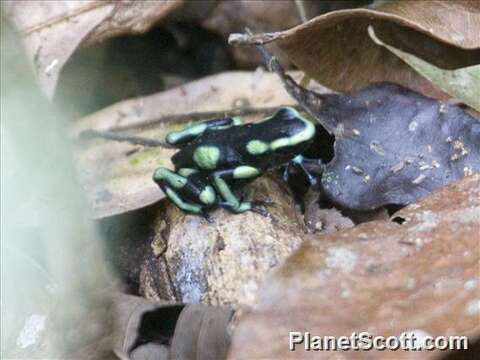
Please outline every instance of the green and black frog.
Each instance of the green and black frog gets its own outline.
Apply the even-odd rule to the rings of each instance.
[[[206,215],[211,208],[220,206],[236,213],[247,211],[266,212],[259,206],[259,202],[242,200],[236,195],[233,188],[259,176],[269,169],[285,166],[284,179],[288,180],[289,168],[292,164],[303,170],[312,185],[317,179],[303,166],[308,162],[319,164],[319,160],[307,159],[301,155],[312,142],[316,131],[314,124],[300,115],[293,107],[280,108],[274,115],[258,122],[245,124],[238,118],[225,118],[196,123],[180,131],[170,132],[165,139],[168,145],[181,148],[171,159],[175,167],[174,171],[161,167],[154,172],[153,179],[165,193],[178,207],[187,212]]]
[[[306,159],[302,154],[313,142],[316,131],[314,124],[302,116],[293,107],[283,107],[269,117],[257,122],[244,124],[239,117],[229,117],[199,122],[178,131],[169,133],[164,141],[136,137],[108,132],[88,131],[83,135],[87,137],[99,137],[148,146],[160,146],[180,149],[171,158],[175,170],[159,167],[154,171],[153,180],[178,207],[186,212],[203,215],[208,219],[208,211],[219,206],[236,213],[253,211],[266,215],[266,210],[260,206],[263,202],[242,200],[233,190],[271,169],[284,167],[284,180],[288,181],[290,167],[294,166],[303,171],[311,185],[316,184],[316,178],[307,168],[321,166],[321,160]]]

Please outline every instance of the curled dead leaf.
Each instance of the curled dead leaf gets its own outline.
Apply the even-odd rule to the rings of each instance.
[[[463,68],[452,70],[441,69],[421,59],[416,56],[398,49],[388,44],[384,43],[376,37],[373,27],[369,26],[368,30],[371,38],[379,45],[383,46],[403,60],[420,74],[426,78],[438,87],[456,99],[457,99],[477,110],[480,111],[480,65],[475,65]]]
[[[235,1],[222,1],[205,20],[202,25],[211,31],[219,33],[223,38],[227,38],[231,33],[244,31],[246,26],[256,32],[273,31],[280,31],[297,25],[305,21],[303,17],[308,19],[326,12],[347,8],[351,8],[361,6],[369,2],[368,0],[316,1],[303,1],[290,0],[270,2],[264,1],[237,0]],[[247,48],[237,48],[233,47],[231,51],[236,62],[241,68],[247,67],[256,67],[261,62],[261,58],[257,52],[253,49]],[[288,65],[288,60],[286,56],[280,57],[282,63]]]
[[[116,355],[121,359],[130,359],[134,360],[151,359],[163,360],[172,359],[216,359],[225,358],[230,341],[230,337],[227,328],[232,317],[232,310],[229,306],[219,307],[212,307],[196,304],[189,305],[159,301],[155,302],[139,297],[129,295],[117,294],[114,307],[115,323],[115,343],[114,350]]]
[[[145,32],[163,18],[182,5],[183,0],[146,2],[116,2],[91,0],[93,1],[38,1],[30,2],[8,1],[5,8],[7,14],[23,37],[28,56],[37,75],[38,80],[43,91],[49,98],[53,97],[60,72],[67,61],[79,46],[92,44],[120,34]]]
[[[418,203],[410,205],[395,214],[392,221],[373,221],[330,235],[311,237],[269,277],[264,281],[257,295],[255,309],[242,317],[234,333],[230,359],[273,358],[329,358],[332,354],[327,351],[304,351],[301,344],[294,353],[288,350],[289,331],[308,331],[313,335],[349,336],[354,332],[368,331],[371,335],[398,336],[405,331],[435,336],[467,335],[472,343],[480,334],[479,308],[480,290],[479,266],[480,256],[478,237],[480,230],[480,174],[476,174],[440,189]],[[390,355],[383,351],[368,351],[368,358],[385,358]],[[412,351],[398,351],[390,354],[396,358],[411,358]],[[427,352],[414,352],[423,359],[439,356],[439,351]],[[361,357],[362,352],[355,352],[355,356]]]
[[[457,68],[480,63],[480,39],[478,35],[480,28],[480,3],[476,1],[418,1],[414,2],[398,1],[383,2],[375,9],[355,9],[331,12],[317,17],[303,24],[285,31],[238,37],[234,36],[230,39],[230,43],[273,43],[283,51],[295,65],[322,84],[338,91],[356,90],[372,82],[388,81],[397,83],[426,94],[441,96],[440,92],[402,61],[388,51],[375,45],[368,36],[367,27],[372,25],[380,39],[442,68]]]
[[[231,319],[233,315],[232,309],[228,306],[211,307],[198,304],[192,304],[186,306],[180,315],[177,323],[172,341],[169,357],[172,360],[180,359],[191,360],[197,360],[222,359],[226,358],[230,343],[230,335],[227,330]]]

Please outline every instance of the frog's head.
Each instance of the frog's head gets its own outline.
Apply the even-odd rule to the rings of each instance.
[[[297,110],[291,107],[285,107],[280,109],[273,115],[271,119],[280,122],[285,129],[286,130],[282,132],[282,136],[276,139],[269,144],[270,150],[274,152],[284,152],[289,149],[293,149],[311,142],[315,135],[316,130],[313,123],[299,114]],[[286,132],[287,136],[284,135]]]

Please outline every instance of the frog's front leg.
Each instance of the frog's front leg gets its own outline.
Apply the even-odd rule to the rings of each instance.
[[[166,168],[160,167],[154,171],[153,179],[176,206],[185,211],[197,214],[205,214],[205,209],[213,205],[216,201],[215,191],[213,189],[203,177],[199,176],[197,170],[184,168],[174,172]],[[199,201],[192,201],[194,199]]]
[[[314,159],[306,158],[302,155],[298,155],[286,164],[283,176],[284,180],[288,183],[289,173],[289,169],[291,165],[295,166],[299,168],[303,171],[309,182],[310,186],[316,185],[317,181],[317,177],[311,173],[311,171],[306,167],[313,167],[317,169],[323,167],[322,161],[318,159]]]
[[[214,130],[217,129],[225,129],[235,125],[239,125],[242,123],[240,118],[234,117],[230,117],[226,118],[214,119],[211,120],[195,123],[179,131],[171,132],[166,136],[166,142],[171,145],[177,145],[175,146],[183,145],[191,141],[197,137],[201,135],[208,129]]]
[[[239,200],[228,183],[227,181],[247,179],[253,179],[261,174],[257,168],[249,166],[239,166],[233,169],[215,171],[212,176],[214,186],[225,201],[219,204],[233,212],[239,213],[247,211],[253,211],[261,213],[262,215],[266,215],[266,212],[261,210],[256,206],[255,202]]]

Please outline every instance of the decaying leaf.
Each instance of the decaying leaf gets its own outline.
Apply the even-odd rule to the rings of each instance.
[[[359,209],[374,209],[387,204],[396,204],[403,205],[414,202],[433,190],[474,172],[480,172],[480,122],[457,106],[439,102],[393,84],[383,84],[370,86],[352,95],[331,95],[323,98],[323,104],[316,116],[337,134],[335,144],[335,157],[326,167],[322,180],[323,189],[332,200],[348,208]]]
[[[230,336],[226,329],[232,317],[232,310],[229,306],[219,307],[210,307],[202,305],[187,305],[162,301],[152,302],[136,296],[117,294],[115,305],[115,337],[116,343],[114,349],[116,355],[121,359],[143,360],[148,359],[164,360],[171,359],[184,359],[188,360],[225,358],[230,342]]]
[[[227,38],[230,33],[242,31],[247,26],[258,31],[274,31],[283,29],[294,26],[301,23],[300,17],[293,1],[284,1],[278,2],[273,6],[267,2],[257,1],[238,1],[221,1],[209,17],[204,21],[203,26],[212,31],[219,33],[222,37]],[[249,66],[254,68],[260,63],[261,59],[253,49],[231,48],[230,50],[236,63],[243,67]]]
[[[79,46],[105,40],[110,37],[126,33],[143,33],[182,4],[182,0],[147,2],[119,2],[88,0],[86,1],[35,1],[31,2],[9,1],[6,6],[6,12],[24,38],[23,38],[28,55],[37,75],[38,80],[43,90],[48,97],[53,97],[60,72],[67,61]]]
[[[192,121],[204,120],[209,117],[222,116],[226,113],[233,114],[238,111],[248,114],[248,108],[258,118],[268,115],[280,106],[295,104],[294,100],[290,98],[275,75],[261,72],[229,72],[205,78],[171,90],[149,96],[123,101],[84,118],[76,122],[72,131],[74,135],[88,129],[105,130],[122,130],[127,133],[155,139],[163,139],[168,131],[177,129]],[[77,161],[81,178],[90,200],[93,216],[97,218],[119,214],[149,205],[163,198],[163,193],[151,179],[154,170],[159,166],[171,167],[170,160],[173,150],[158,148],[144,148],[124,143],[97,141],[77,152]],[[318,92],[329,92],[324,87],[316,86]],[[295,71],[294,77],[298,78],[302,75]]]
[[[480,112],[480,65],[475,65],[464,68],[452,70],[445,70],[428,63],[414,55],[396,48],[383,42],[377,38],[372,27],[369,27],[368,30],[371,37],[377,44],[383,46],[402,59],[420,74],[450,95]]]
[[[418,74],[401,60],[386,49],[376,46],[368,36],[367,27],[372,25],[380,39],[440,67],[450,69],[469,66],[480,63],[480,1],[383,1],[376,9],[355,9],[331,12],[317,17],[303,24],[285,31],[238,37],[233,35],[229,42],[252,43],[272,43],[277,45],[299,69],[325,86],[338,91],[347,91],[356,90],[372,82],[387,81],[394,82],[429,95],[440,95],[431,83]]]
[[[169,359],[201,360],[218,359],[222,359],[226,358],[230,343],[230,335],[227,329],[233,314],[232,309],[228,306],[211,307],[198,304],[192,304],[186,306],[180,315],[176,326],[174,335],[172,340]]]
[[[115,321],[114,346],[114,353],[122,359],[124,358],[141,359],[139,353],[161,360],[166,360],[168,355],[168,345],[174,331],[177,320],[184,307],[184,304],[174,304],[163,301],[152,302],[136,296],[126,295],[118,293],[115,297],[114,317]],[[150,326],[151,331],[144,331]],[[153,346],[145,347],[152,344]]]
[[[335,208],[320,208],[319,204],[321,192],[312,187],[306,193],[303,200],[303,204],[305,209],[304,214],[304,221],[306,226],[310,232],[315,232],[325,234],[333,233],[339,230],[346,229],[354,226],[353,221],[349,218],[342,215],[341,211]]]
[[[270,212],[268,218],[252,212],[233,214],[222,208],[211,212],[212,224],[197,215],[187,215],[171,203],[166,203],[164,208],[159,209],[152,237],[151,251],[145,255],[145,260],[142,265],[141,286],[142,295],[154,299],[171,296],[170,300],[190,303],[248,305],[254,302],[258,284],[271,269],[279,264],[294,250],[300,245],[305,230],[301,217],[285,184],[279,179],[263,176],[252,182],[245,190],[244,198],[263,201],[268,200],[273,203],[265,208]]]
[[[469,337],[471,347],[480,334],[480,286],[479,265],[480,257],[478,236],[480,232],[480,174],[462,179],[435,192],[418,203],[410,205],[395,214],[394,221],[376,221],[359,225],[351,229],[324,236],[312,236],[270,276],[260,286],[255,307],[239,319],[239,324],[234,333],[230,359],[278,358],[331,358],[333,354],[327,351],[304,351],[304,344],[298,345],[293,353],[288,349],[289,331],[310,332],[312,336],[349,336],[354,332],[368,331],[371,335],[398,336],[404,332],[414,332],[420,344],[426,335],[436,336],[465,335]],[[439,352],[398,351],[392,353],[382,351],[334,352],[340,358],[417,359],[438,358]]]
[[[321,180],[323,189],[331,200],[346,208],[361,210],[371,210],[387,204],[405,205],[414,202],[431,191],[467,175],[480,171],[480,122],[458,106],[426,97],[409,89],[390,83],[373,84],[353,94],[332,94],[322,95],[302,88],[286,75],[278,61],[262,49],[270,68],[281,77],[290,95],[330,133],[335,135],[334,158],[326,166]]]

